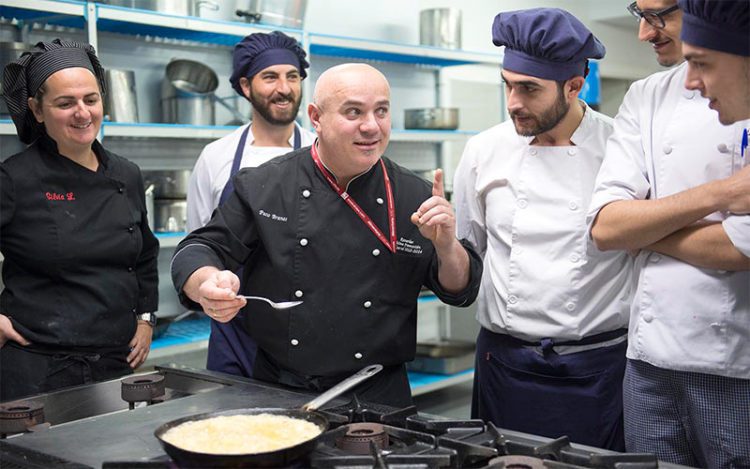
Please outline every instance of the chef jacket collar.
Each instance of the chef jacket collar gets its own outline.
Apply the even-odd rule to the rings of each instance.
[[[373,175],[376,168],[379,167],[379,161],[386,155],[382,155],[380,159],[373,164],[369,169],[357,175],[351,179],[347,187],[343,188],[347,192],[349,192],[353,185],[356,189],[356,187],[359,183],[367,180]],[[324,182],[327,187],[331,187],[330,186],[324,175],[318,170],[315,164],[311,158],[309,158],[310,162],[311,162],[317,176],[319,178]],[[321,162],[326,170],[335,176],[335,173],[328,168],[321,159]]]
[[[42,129],[38,138],[39,145],[48,153],[50,157],[57,158],[67,158],[59,152],[58,146],[55,140],[51,138],[43,128]],[[110,160],[105,149],[97,139],[92,144],[92,149],[97,157],[101,166],[106,170],[109,169]]]

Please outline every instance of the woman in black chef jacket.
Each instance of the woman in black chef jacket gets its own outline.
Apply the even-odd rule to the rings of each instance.
[[[158,244],[147,223],[144,189],[139,167],[104,149],[96,139],[103,116],[102,98],[105,91],[102,68],[91,46],[57,39],[51,42],[39,42],[34,49],[5,67],[3,86],[5,99],[20,139],[30,146],[0,164],[0,250],[4,256],[2,279],[5,287],[0,296],[0,402],[65,387],[114,378],[129,373],[144,362],[150,348],[158,282],[157,264]]]

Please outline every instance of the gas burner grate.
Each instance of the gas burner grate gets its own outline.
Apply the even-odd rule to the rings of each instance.
[[[408,428],[438,436],[443,436],[455,438],[466,438],[472,435],[480,434],[485,431],[485,425],[483,421],[478,419],[470,420],[437,420],[429,419],[419,416],[413,416],[406,419],[407,427]]]
[[[652,454],[617,453],[607,454],[598,454],[579,448],[572,448],[569,438],[564,436],[542,444],[536,439],[526,438],[519,436],[507,436],[492,423],[488,423],[484,432],[458,436],[447,431],[443,435],[438,437],[438,445],[455,449],[458,454],[459,467],[478,467],[496,469],[504,468],[535,469],[536,465],[529,463],[542,461],[543,467],[554,469],[578,469],[585,468],[608,469],[654,469],[658,467],[657,457]],[[487,461],[487,450],[495,451],[500,458],[493,458]],[[525,457],[525,463],[520,463],[521,458],[506,460],[502,459],[503,456]]]
[[[349,423],[372,422],[401,427],[407,427],[406,423],[408,418],[417,414],[417,410],[416,406],[410,406],[399,409],[395,409],[389,406],[374,404],[363,404],[355,395],[349,404],[333,408],[326,409],[326,412],[346,416]]]
[[[8,435],[25,432],[37,426],[44,424],[45,420],[44,404],[33,400],[24,400],[0,404],[0,438],[4,438]]]
[[[389,442],[387,449],[379,449],[376,444],[371,443],[367,454],[353,454],[349,451],[339,448],[336,443],[351,429],[352,425],[345,425],[335,430],[329,431],[321,437],[315,450],[310,457],[311,466],[315,468],[351,468],[360,467],[373,468],[423,468],[430,469],[435,468],[452,467],[456,453],[447,448],[438,447],[434,436],[402,428],[386,425],[382,426],[383,431],[387,434]]]
[[[164,375],[155,374],[150,375],[128,377],[121,380],[121,399],[129,403],[129,409],[133,410],[137,402],[145,402],[150,405],[156,402],[164,401],[166,392],[165,379]]]
[[[354,423],[346,426],[347,430],[345,433],[335,440],[336,447],[349,452],[360,455],[365,454],[370,454],[373,445],[378,449],[388,449],[390,445],[388,434],[382,424],[366,422],[364,423]]]

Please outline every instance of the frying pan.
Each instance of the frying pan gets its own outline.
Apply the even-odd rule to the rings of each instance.
[[[154,434],[161,444],[163,449],[179,467],[268,467],[287,466],[297,459],[313,450],[323,432],[328,429],[329,422],[323,414],[316,412],[319,407],[377,373],[383,369],[382,365],[369,365],[298,409],[274,408],[258,408],[236,409],[199,414],[185,417],[168,422],[157,428]],[[307,420],[320,428],[320,434],[296,445],[268,452],[243,454],[221,454],[194,452],[176,446],[164,440],[163,435],[170,429],[183,423],[197,421],[220,416],[243,415],[255,415],[263,413]]]

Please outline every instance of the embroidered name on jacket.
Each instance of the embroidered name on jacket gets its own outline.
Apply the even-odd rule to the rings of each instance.
[[[47,200],[54,201],[72,201],[76,200],[73,192],[69,192],[65,194],[56,193],[50,192],[45,193]]]
[[[396,250],[406,253],[417,255],[421,255],[423,252],[422,246],[415,243],[413,240],[400,237],[396,243]]]
[[[265,211],[261,209],[258,213],[259,215],[270,219],[275,221],[286,222],[289,220],[286,216],[281,216],[274,214],[266,212]]]

